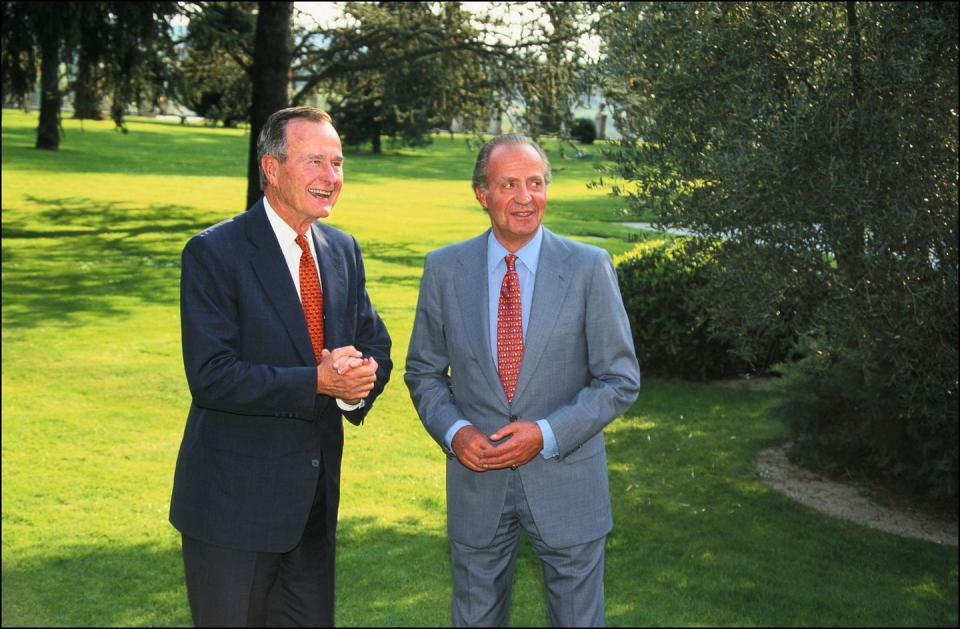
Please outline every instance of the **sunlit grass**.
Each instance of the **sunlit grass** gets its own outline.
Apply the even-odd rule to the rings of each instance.
[[[4,626],[172,626],[189,624],[177,533],[166,521],[173,469],[189,399],[181,362],[178,303],[179,252],[190,235],[243,209],[247,140],[244,132],[130,119],[128,135],[113,132],[111,123],[64,119],[65,139],[56,154],[32,149],[37,116],[3,111],[2,541]],[[819,514],[766,488],[752,466],[756,451],[785,437],[784,427],[764,414],[775,395],[645,380],[637,405],[606,430],[615,528],[607,543],[607,621],[612,626],[693,625],[912,625],[957,626],[957,561],[955,549],[899,538]],[[431,249],[480,233],[489,224],[468,187],[475,151],[441,134],[428,149],[390,151],[382,156],[347,150],[346,186],[331,222],[356,235],[364,250],[370,293],[394,338],[394,378],[362,429],[347,426],[338,553],[337,623],[343,626],[439,626],[449,624],[450,581],[442,455],[419,423],[401,379],[424,255]],[[547,140],[554,166],[547,223],[557,231],[621,253],[632,247],[619,200],[584,185],[595,175],[591,161],[561,158]],[[513,625],[546,626],[540,569],[528,544],[522,544],[515,582]]]

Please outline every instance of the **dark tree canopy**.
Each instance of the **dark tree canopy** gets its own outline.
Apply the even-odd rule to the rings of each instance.
[[[10,95],[20,104],[26,104],[37,77],[36,59],[39,55],[40,107],[37,147],[55,150],[59,147],[61,106],[63,95],[61,88],[61,64],[66,65],[76,118],[101,118],[100,105],[105,93],[110,93],[112,100],[111,114],[120,129],[125,130],[123,115],[129,105],[150,101],[154,106],[158,97],[168,88],[172,53],[169,20],[179,10],[176,2],[4,2],[4,10],[2,54],[4,103]]]
[[[612,152],[633,208],[654,213],[661,223],[694,229],[706,243],[723,240],[715,279],[703,297],[711,313],[716,335],[735,342],[745,358],[757,355],[769,331],[786,329],[804,337],[800,398],[826,383],[816,395],[821,405],[793,404],[792,412],[800,445],[841,466],[857,467],[915,483],[934,493],[957,494],[957,100],[957,3],[704,3],[619,3],[606,5],[604,83],[624,139]]]

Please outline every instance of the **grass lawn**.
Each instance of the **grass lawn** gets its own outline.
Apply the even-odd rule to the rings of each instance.
[[[190,235],[245,208],[246,132],[132,118],[128,136],[113,131],[111,122],[63,120],[65,135],[58,153],[34,150],[36,115],[2,111],[2,626],[181,626],[190,624],[177,533],[167,521],[172,474],[189,400],[181,361],[178,305],[179,253]],[[756,451],[785,438],[785,428],[765,413],[777,394],[646,380],[634,408],[606,429],[615,527],[607,546],[607,621],[610,626],[958,626],[957,549],[893,536],[824,515],[787,499],[761,483],[752,466]],[[442,455],[420,424],[401,379],[424,255],[436,247],[480,233],[489,224],[468,187],[476,148],[442,134],[427,149],[346,153],[346,183],[331,223],[356,235],[364,250],[369,290],[394,339],[394,377],[362,429],[347,425],[337,564],[337,623],[342,626],[448,626],[450,586]],[[590,161],[563,158],[547,143],[555,169],[546,224],[556,231],[619,253],[631,248],[630,230],[616,225],[623,203],[585,185],[595,175]],[[524,541],[515,577],[513,625],[546,626],[546,609],[537,560]]]

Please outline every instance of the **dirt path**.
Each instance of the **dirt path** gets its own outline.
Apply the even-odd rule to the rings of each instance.
[[[915,506],[907,505],[891,496],[880,496],[876,488],[869,488],[863,485],[835,481],[788,462],[785,452],[786,445],[761,451],[756,462],[756,468],[759,475],[766,484],[800,502],[823,512],[895,534],[922,539],[952,546],[958,546],[958,519],[930,513]]]

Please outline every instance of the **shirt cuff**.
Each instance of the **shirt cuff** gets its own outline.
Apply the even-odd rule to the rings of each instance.
[[[357,404],[350,404],[346,402],[339,398],[336,398],[337,406],[342,410],[346,411],[350,411],[357,410],[365,406],[365,399],[361,399]]]
[[[452,440],[457,432],[463,427],[473,425],[468,421],[464,419],[455,422],[447,432],[444,437],[444,445],[447,452],[455,454],[452,449]]]
[[[541,456],[545,459],[549,459],[558,456],[559,452],[556,437],[549,423],[544,418],[536,422],[541,430],[543,441],[543,447],[541,451]]]

